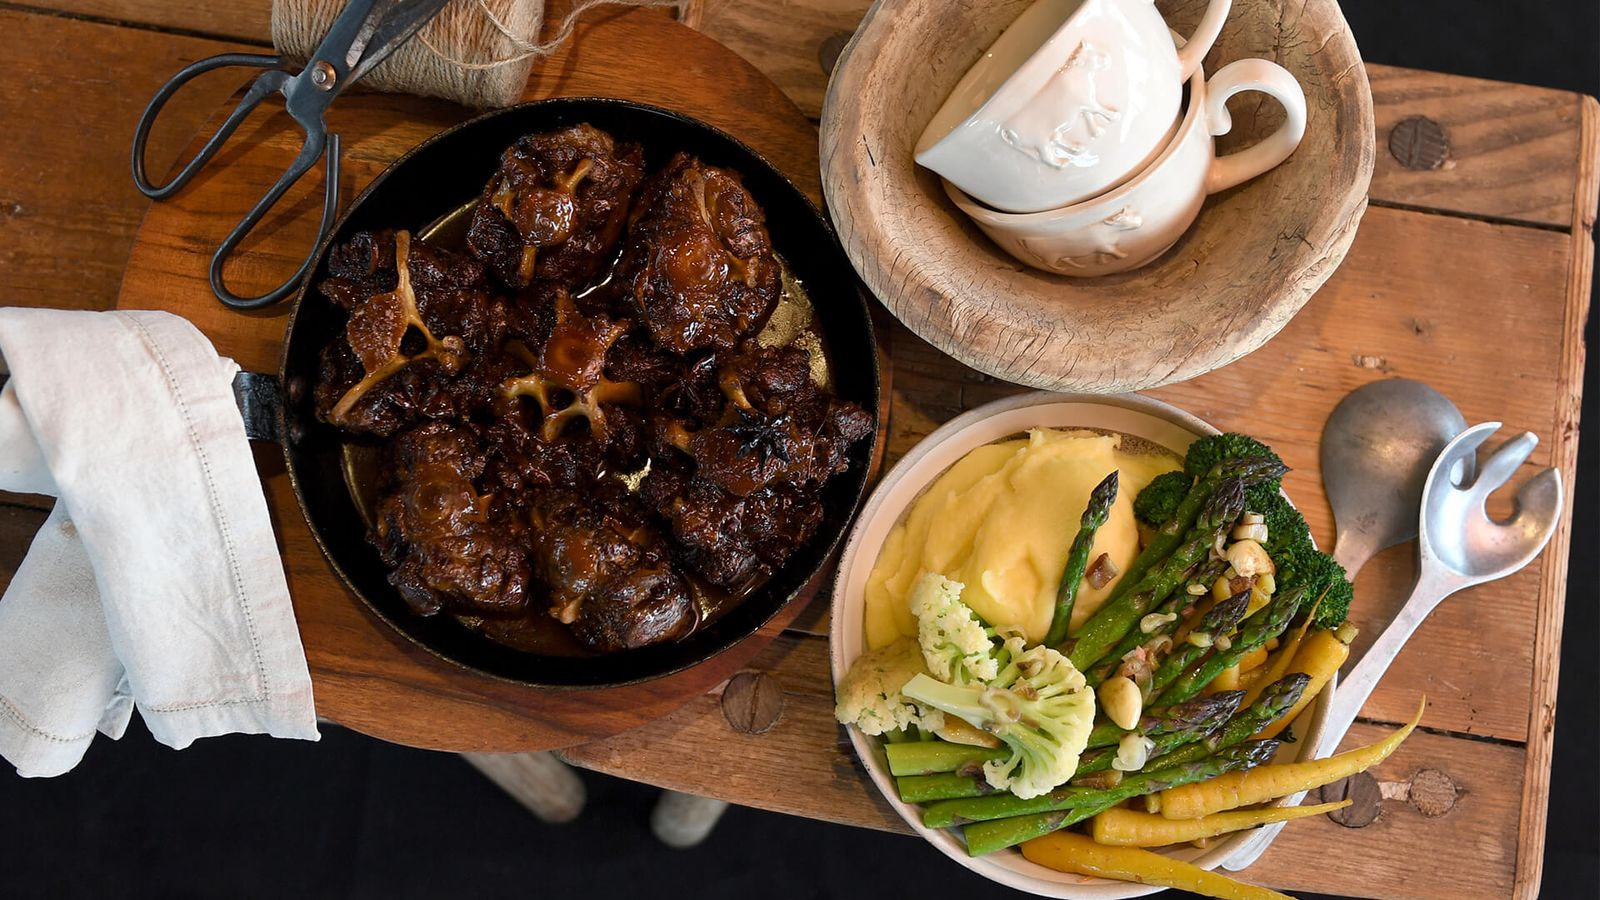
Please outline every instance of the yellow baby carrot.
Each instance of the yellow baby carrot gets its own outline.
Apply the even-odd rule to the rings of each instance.
[[[1095,842],[1110,845],[1144,847],[1158,847],[1206,838],[1267,824],[1324,814],[1349,805],[1350,800],[1311,806],[1275,807],[1221,812],[1191,820],[1172,820],[1159,815],[1122,808],[1111,808],[1093,818],[1092,833]]]
[[[1241,702],[1241,708],[1247,708],[1256,700],[1263,689],[1288,674],[1295,656],[1315,618],[1316,610],[1323,598],[1319,597],[1300,625],[1273,653],[1272,660],[1265,674],[1257,678],[1253,686],[1249,687],[1245,696]]]
[[[1382,740],[1367,746],[1315,761],[1268,765],[1249,770],[1232,772],[1206,781],[1183,785],[1162,791],[1161,816],[1171,819],[1195,819],[1223,811],[1256,804],[1325,785],[1365,770],[1387,758],[1412,732],[1420,720],[1426,705],[1425,697],[1411,721]]]
[[[1264,644],[1240,659],[1237,665],[1240,673],[1247,673],[1259,667],[1268,659],[1269,652]]]
[[[1100,845],[1088,836],[1067,831],[1058,831],[1023,843],[1020,848],[1025,858],[1037,864],[1060,871],[1185,890],[1222,900],[1292,900],[1288,895],[1236,881],[1220,874],[1143,849]]]
[[[1255,739],[1273,738],[1294,721],[1295,717],[1311,703],[1349,656],[1349,646],[1343,642],[1332,632],[1320,629],[1310,635],[1300,647],[1293,662],[1287,668],[1287,672],[1302,672],[1310,676],[1310,680],[1297,702],[1290,710],[1256,734]]]

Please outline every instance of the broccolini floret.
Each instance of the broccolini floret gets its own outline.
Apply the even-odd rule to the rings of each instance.
[[[1199,438],[1191,444],[1185,456],[1184,469],[1191,477],[1202,478],[1217,464],[1228,460],[1261,457],[1267,457],[1281,464],[1281,458],[1269,447],[1252,437],[1236,433],[1224,433]],[[1281,486],[1278,480],[1269,481],[1271,490],[1276,490]]]
[[[1277,569],[1276,585],[1278,591],[1299,585],[1306,586],[1308,598],[1322,598],[1316,607],[1315,626],[1334,629],[1345,621],[1354,591],[1342,568],[1330,556],[1315,549],[1303,516],[1280,494],[1280,482],[1273,481],[1254,485],[1246,492],[1246,511],[1260,514],[1267,529],[1267,539],[1262,544]],[[1204,475],[1219,463],[1229,460],[1264,456],[1282,462],[1276,453],[1256,439],[1236,432],[1201,437],[1189,447],[1185,460],[1185,471],[1195,478]]]
[[[1343,568],[1330,555],[1314,550],[1308,549],[1291,555],[1286,564],[1280,564],[1279,590],[1303,584],[1307,589],[1307,604],[1315,604],[1313,626],[1332,630],[1345,622],[1353,597],[1353,588]]]
[[[1045,794],[1072,778],[1093,726],[1095,701],[1083,675],[1059,651],[1040,645],[1026,650],[1023,637],[1011,636],[993,653],[998,671],[992,680],[958,685],[944,683],[924,674],[913,677],[903,688],[904,696],[957,717],[1000,738],[1011,751],[1008,758],[983,764],[988,785],[1026,799]]]
[[[1134,515],[1141,522],[1157,529],[1171,518],[1193,485],[1193,477],[1182,471],[1172,471],[1157,476],[1136,496],[1133,506]]]
[[[878,735],[914,727],[930,732],[943,728],[945,721],[943,713],[905,697],[902,692],[904,685],[914,677],[926,672],[921,650],[916,640],[902,638],[886,646],[864,653],[856,659],[836,691],[835,719],[844,724],[854,725],[867,735]]]
[[[1265,485],[1258,485],[1247,490],[1245,511],[1260,514],[1268,531],[1268,539],[1263,544],[1269,555],[1279,567],[1295,555],[1315,551],[1305,519],[1293,505],[1275,488],[1270,489]]]

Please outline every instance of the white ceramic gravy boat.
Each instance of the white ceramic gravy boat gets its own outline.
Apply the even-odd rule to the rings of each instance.
[[[1020,15],[961,79],[926,128],[915,149],[915,159],[984,204],[1006,212],[1031,212],[1056,208],[1090,198],[1116,186],[1146,167],[1158,155],[1181,111],[1181,90],[1217,37],[1231,7],[1231,0],[1212,0],[1196,31],[1180,49],[1175,48],[1165,21],[1150,0],[1039,0]]]
[[[1029,266],[1065,275],[1090,277],[1129,270],[1150,262],[1172,246],[1195,220],[1206,197],[1261,175],[1285,161],[1299,145],[1306,128],[1307,112],[1303,91],[1292,75],[1277,64],[1260,58],[1231,62],[1209,80],[1200,69],[1191,77],[1188,107],[1173,137],[1152,164],[1117,189],[1082,203],[1030,214],[1007,214],[983,206],[946,179],[945,187],[952,200],[1002,249]],[[1214,136],[1228,133],[1232,124],[1225,102],[1241,91],[1262,91],[1277,100],[1286,109],[1286,120],[1274,133],[1242,151],[1216,157]]]

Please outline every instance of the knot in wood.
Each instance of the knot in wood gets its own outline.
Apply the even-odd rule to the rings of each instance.
[[[783,704],[783,690],[777,679],[766,673],[745,671],[734,675],[722,691],[721,706],[725,719],[734,731],[747,734],[762,734],[774,727],[781,715]]]
[[[1435,818],[1446,814],[1452,810],[1459,794],[1458,788],[1448,775],[1436,769],[1424,769],[1417,772],[1410,781],[1409,803],[1426,817]]]
[[[1390,152],[1404,167],[1415,170],[1436,170],[1449,158],[1449,147],[1446,133],[1439,123],[1425,116],[1414,116],[1397,123],[1390,133],[1388,145]]]
[[[1337,802],[1349,799],[1352,805],[1328,813],[1328,817],[1340,825],[1351,828],[1360,828],[1371,824],[1378,816],[1381,806],[1382,796],[1378,783],[1371,775],[1362,772],[1321,788],[1322,802]]]

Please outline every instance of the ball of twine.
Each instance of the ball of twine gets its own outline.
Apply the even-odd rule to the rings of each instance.
[[[361,84],[373,90],[438,97],[476,108],[503,107],[519,101],[534,63],[569,39],[582,13],[600,6],[666,7],[678,5],[679,0],[577,0],[548,41],[538,41],[545,14],[544,0],[452,0],[437,16],[362,79]],[[344,7],[344,0],[272,0],[271,29],[273,43],[280,55],[300,61],[308,59]]]

